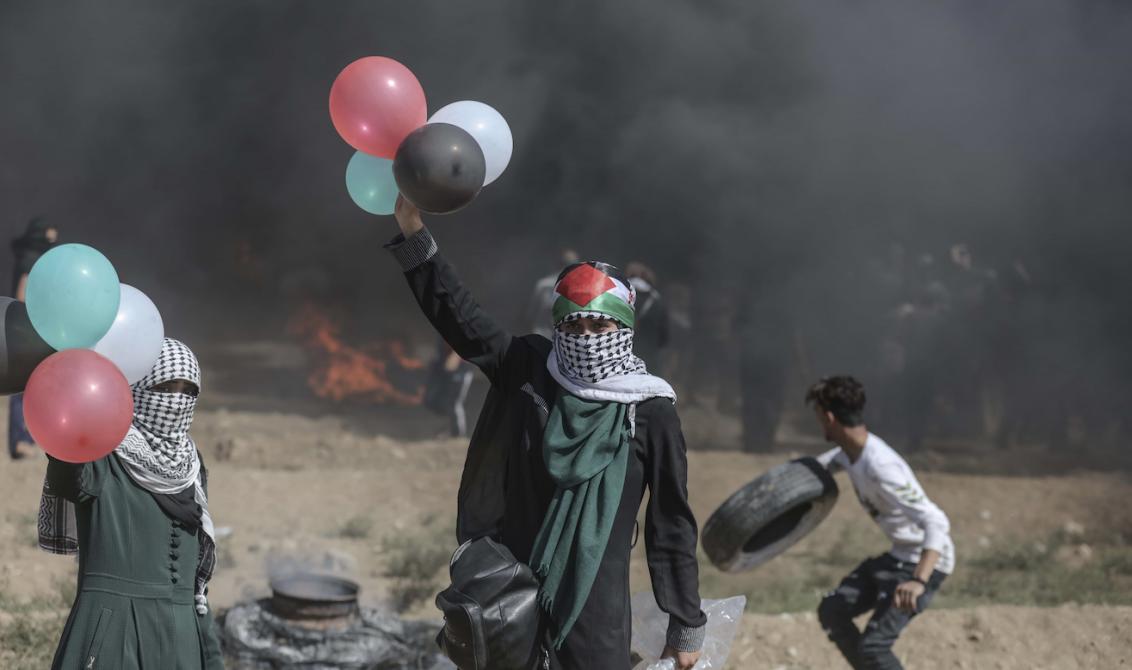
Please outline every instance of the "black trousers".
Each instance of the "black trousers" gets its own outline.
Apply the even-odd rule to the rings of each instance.
[[[824,597],[818,609],[818,618],[830,639],[835,643],[854,670],[901,670],[903,666],[892,652],[893,645],[912,616],[892,606],[897,585],[910,580],[916,566],[899,560],[888,553],[865,561],[842,581],[839,586]],[[916,613],[925,610],[947,575],[936,570],[930,578],[926,590],[917,600]],[[859,631],[852,619],[870,610],[875,610],[864,631]]]

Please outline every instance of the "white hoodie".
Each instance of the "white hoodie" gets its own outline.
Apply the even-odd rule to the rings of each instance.
[[[941,509],[929,500],[910,467],[899,454],[880,438],[869,433],[861,457],[854,463],[850,463],[849,458],[839,446],[819,456],[818,460],[832,473],[842,470],[847,470],[862,505],[894,545],[890,553],[899,560],[910,563],[918,563],[924,548],[939,551],[940,557],[934,569],[946,574],[953,572],[955,559],[948,518]]]

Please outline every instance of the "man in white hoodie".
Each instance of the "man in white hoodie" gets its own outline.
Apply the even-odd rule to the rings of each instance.
[[[862,418],[866,397],[864,387],[852,376],[823,377],[807,391],[805,402],[814,409],[826,440],[839,445],[817,459],[832,472],[847,470],[861,504],[893,543],[893,548],[881,556],[867,559],[823,598],[818,610],[819,620],[829,637],[838,647],[855,670],[898,670],[903,667],[890,648],[913,616],[925,609],[954,565],[954,551],[948,518],[943,511],[929,500],[908,464],[883,440],[867,431]],[[875,611],[862,633],[852,619],[870,610]]]

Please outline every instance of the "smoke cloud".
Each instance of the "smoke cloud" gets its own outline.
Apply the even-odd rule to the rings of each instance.
[[[280,337],[290,291],[310,290],[347,308],[359,333],[428,332],[382,243],[395,232],[394,220],[366,215],[349,202],[342,178],[352,150],[336,136],[325,107],[330,84],[344,65],[364,55],[385,55],[404,62],[423,83],[431,110],[460,99],[482,100],[502,111],[514,130],[516,151],[508,172],[463,213],[428,220],[437,239],[485,305],[512,326],[535,278],[552,271],[561,247],[618,264],[640,259],[656,269],[663,285],[690,286],[695,336],[708,342],[728,304],[738,306],[749,346],[776,353],[785,333],[804,341],[816,374],[839,370],[874,378],[887,311],[907,299],[907,287],[885,293],[885,272],[949,278],[951,245],[965,243],[977,268],[996,271],[999,286],[1016,285],[1011,327],[989,327],[982,316],[953,327],[977,336],[948,338],[967,347],[956,356],[988,358],[986,339],[1006,332],[1006,348],[1025,349],[1032,373],[1070,384],[1085,379],[1108,395],[1124,393],[1129,363],[1124,340],[1132,321],[1124,301],[1132,280],[1132,8],[1108,0],[1035,0],[1022,6],[969,0],[823,3],[659,0],[528,2],[202,2],[180,5],[111,0],[99,3],[5,2],[0,12],[0,190],[4,228],[14,235],[37,213],[56,221],[64,241],[83,241],[108,253],[123,277],[155,298],[173,335],[201,338]]]

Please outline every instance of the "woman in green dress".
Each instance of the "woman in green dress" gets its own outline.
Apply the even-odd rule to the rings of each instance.
[[[78,593],[54,659],[52,670],[224,670],[206,594],[215,562],[214,530],[208,510],[206,471],[188,431],[200,386],[200,368],[194,355],[183,343],[166,338],[160,357],[149,376],[132,386],[135,405],[134,419],[128,435],[112,454],[89,464],[73,464],[51,459],[48,467],[39,518],[40,547],[54,554],[79,554]]]

